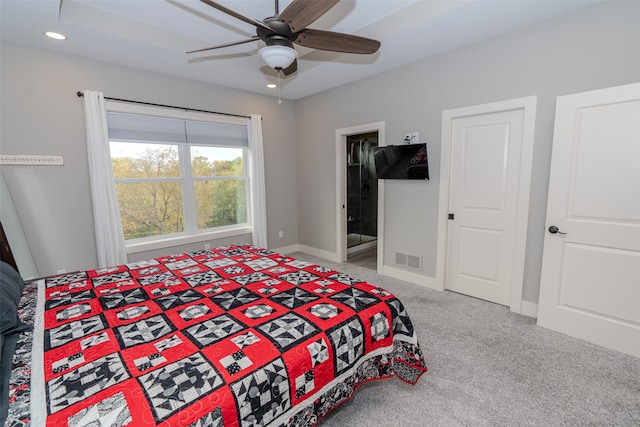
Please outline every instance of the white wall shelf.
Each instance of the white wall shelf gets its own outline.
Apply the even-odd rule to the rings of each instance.
[[[0,154],[0,165],[7,166],[60,166],[64,165],[63,156],[57,155],[24,155],[4,154]]]

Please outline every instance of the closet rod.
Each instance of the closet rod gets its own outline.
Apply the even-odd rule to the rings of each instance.
[[[117,98],[107,97],[103,98],[107,100],[125,102],[143,105],[170,108],[188,111],[201,112],[215,114],[231,116],[238,117],[249,118],[249,116],[231,113],[218,112],[206,110],[197,109],[160,104],[138,101]],[[84,96],[83,92],[79,91],[77,93],[78,98]]]

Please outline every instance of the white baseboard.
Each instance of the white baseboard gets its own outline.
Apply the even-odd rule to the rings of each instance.
[[[337,254],[333,252],[330,252],[307,246],[303,245],[298,245],[298,250],[307,254],[314,256],[334,262],[341,263],[341,262],[338,258]]]
[[[396,268],[385,265],[383,265],[380,274],[422,286],[439,291],[443,291],[441,284],[435,278],[421,275],[401,269]]]
[[[538,304],[522,300],[521,303],[521,313],[519,314],[530,317],[537,318],[538,308]]]
[[[282,254],[287,254],[299,251],[299,245],[297,244],[293,244],[295,245],[291,245],[283,247],[270,249],[271,251],[276,252]]]
[[[382,270],[379,274],[436,290],[443,291],[443,284],[435,278],[421,275],[401,269],[383,265]],[[301,252],[334,262],[340,263],[336,253],[326,251],[304,245],[296,244],[270,250],[278,253],[287,254],[295,252]],[[538,304],[522,300],[520,310],[520,314],[528,317],[537,318],[538,308]]]
[[[435,278],[421,275],[401,269],[383,265],[382,270],[379,274],[422,286],[443,292],[442,283]],[[326,251],[304,245],[297,244],[284,247],[271,249],[272,251],[284,254],[296,252],[301,252],[337,263],[341,263],[336,253]]]
[[[303,252],[309,255],[318,257],[330,261],[339,263],[338,258],[336,253],[329,252],[305,245],[296,244],[278,248],[269,249],[273,251],[284,254],[289,254],[295,252]]]

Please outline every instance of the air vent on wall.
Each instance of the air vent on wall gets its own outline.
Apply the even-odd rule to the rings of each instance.
[[[412,255],[396,252],[395,263],[402,266],[417,270],[421,270],[421,264],[422,258],[418,256]]]

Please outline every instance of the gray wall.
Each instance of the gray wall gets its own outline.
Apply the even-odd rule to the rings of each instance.
[[[64,156],[64,166],[3,166],[2,171],[40,275],[51,275],[62,269],[70,271],[97,267],[82,102],[75,92],[84,89],[101,90],[105,96],[247,115],[255,112],[263,116],[263,129],[267,199],[268,238],[270,247],[281,247],[297,243],[296,165],[294,131],[294,102],[288,102],[278,105],[274,98],[101,62],[26,47],[3,42],[1,50],[0,152],[4,154],[47,154]],[[170,253],[186,250],[201,249],[203,244],[167,249]],[[133,255],[131,259],[161,255],[155,252]],[[284,238],[278,239],[277,230],[283,230]],[[218,243],[229,243],[227,239]]]
[[[335,196],[335,130],[379,121],[386,121],[386,144],[400,144],[406,132],[419,131],[421,143],[427,141],[431,180],[427,182],[386,182],[385,187],[384,264],[393,265],[395,251],[423,256],[424,262],[422,275],[435,277],[441,120],[443,110],[533,95],[538,98],[523,299],[532,302],[538,301],[555,103],[557,96],[640,81],[640,2],[607,2],[554,20],[510,33],[300,100],[296,103],[297,159],[299,169],[298,180],[299,243],[330,252],[336,252]]]
[[[336,252],[335,195],[335,129],[382,121],[386,122],[386,144],[401,143],[405,132],[420,131],[420,140],[428,142],[431,180],[427,182],[388,182],[386,186],[385,225],[385,263],[391,266],[396,250],[424,257],[423,276],[434,276],[437,228],[441,114],[443,110],[537,94],[538,100],[532,185],[523,299],[537,303],[538,296],[555,101],[556,96],[639,81],[640,77],[640,2],[607,2],[552,21],[511,33],[297,101],[277,105],[274,98],[125,67],[3,43],[1,54],[0,152],[10,154],[63,154],[65,166],[1,168],[41,276],[54,273],[60,269],[73,270],[91,268],[96,264],[82,106],[75,94],[80,89],[102,90],[107,96],[242,114],[257,113],[263,115],[269,247],[278,248],[297,243],[329,252]],[[160,255],[155,252],[134,255],[135,259]],[[284,230],[284,239],[278,239],[277,230]],[[196,249],[180,246],[169,251]]]

